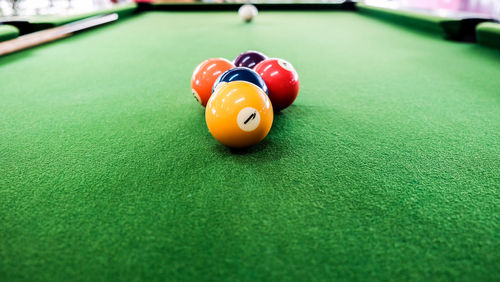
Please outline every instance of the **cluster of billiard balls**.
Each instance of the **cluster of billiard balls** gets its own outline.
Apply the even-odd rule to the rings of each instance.
[[[222,58],[213,58],[204,61],[197,66],[192,75],[191,86],[193,94],[199,103],[205,107],[205,117],[208,129],[214,138],[226,146],[238,148],[251,146],[258,143],[266,137],[272,126],[274,115],[273,111],[280,111],[291,105],[296,98],[299,90],[299,78],[297,72],[290,63],[282,59],[270,58],[257,51],[247,51],[237,56],[233,62]]]

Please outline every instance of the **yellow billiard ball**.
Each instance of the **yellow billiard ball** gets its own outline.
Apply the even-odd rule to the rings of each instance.
[[[257,86],[251,83],[244,81],[232,81],[234,82],[225,83],[217,88],[208,101],[206,108],[205,115],[207,126],[213,137],[221,143],[227,146],[238,148],[247,147],[258,143],[266,137],[271,128],[273,121],[273,111],[271,103],[265,92]]]

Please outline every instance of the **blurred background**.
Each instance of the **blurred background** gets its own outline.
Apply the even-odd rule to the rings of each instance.
[[[445,16],[456,15],[464,15],[486,17],[500,19],[500,0],[364,0],[365,4],[405,10],[413,10]],[[132,0],[0,0],[0,17],[26,16],[39,15],[62,14],[74,14],[93,11],[124,3],[135,2]],[[250,1],[228,0],[163,0],[154,2],[184,2],[225,3],[242,3],[246,2],[259,3],[331,3],[343,2],[338,0],[264,0]],[[139,2],[151,2],[148,0],[136,0]]]

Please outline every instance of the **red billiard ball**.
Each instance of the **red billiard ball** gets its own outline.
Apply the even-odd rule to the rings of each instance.
[[[292,64],[282,59],[274,58],[267,59],[257,64],[254,69],[263,79],[268,88],[269,97],[275,110],[277,111],[285,109],[293,103],[297,96],[299,91],[299,77]]]

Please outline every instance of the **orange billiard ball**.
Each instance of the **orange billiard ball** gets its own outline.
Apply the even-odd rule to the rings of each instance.
[[[197,66],[193,73],[191,80],[191,85],[192,91],[194,96],[202,106],[206,106],[206,104],[211,95],[213,85],[215,81],[221,74],[230,69],[235,67],[233,63],[226,59],[222,58],[213,58],[204,61]]]
[[[238,148],[247,147],[258,143],[264,139],[270,131],[273,121],[273,109],[270,100],[264,91],[254,84],[244,81],[232,81],[219,86],[209,99],[206,107],[205,116],[208,129],[214,138],[226,146]]]

